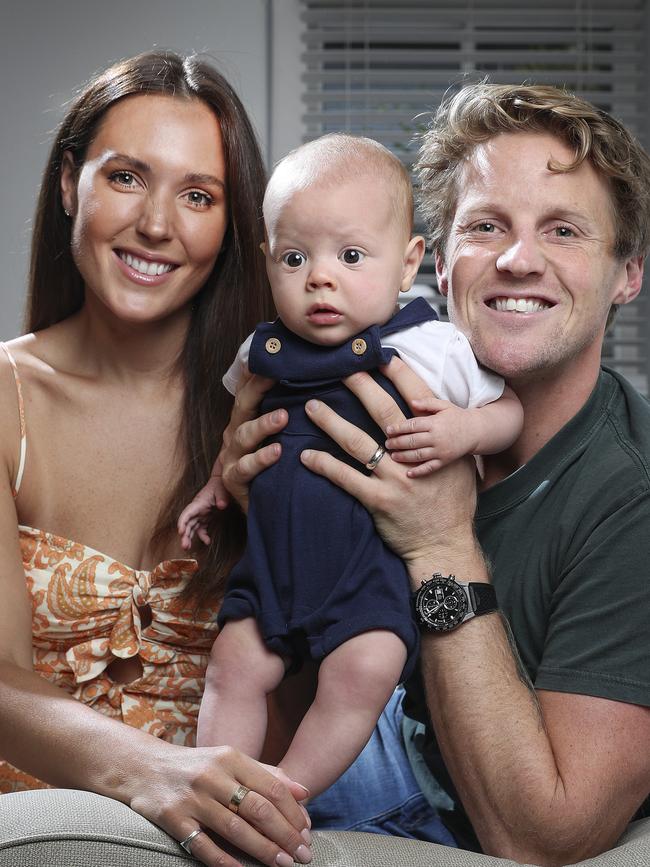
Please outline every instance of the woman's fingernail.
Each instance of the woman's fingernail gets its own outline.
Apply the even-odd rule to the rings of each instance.
[[[308,846],[311,845],[312,839],[311,833],[308,829],[304,829],[301,831],[301,835]]]
[[[300,456],[303,461],[309,461],[312,456],[312,451],[308,449],[302,451]]]
[[[309,789],[303,785],[296,781],[292,781],[303,790],[305,798],[309,796]]]
[[[394,428],[392,425],[388,425],[386,429],[386,434],[389,436],[393,434]]]
[[[299,846],[294,854],[295,859],[301,863],[309,863],[312,859],[312,854],[309,848],[304,845]]]
[[[306,409],[310,412],[317,412],[320,407],[320,402],[316,400],[312,399],[306,403]]]
[[[276,856],[275,860],[278,867],[294,867],[295,862],[291,856],[284,852],[279,852]]]

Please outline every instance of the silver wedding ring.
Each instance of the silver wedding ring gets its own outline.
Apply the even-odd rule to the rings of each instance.
[[[191,848],[191,843],[198,835],[202,833],[202,829],[199,827],[192,832],[183,840],[178,844],[190,855],[192,855]]]
[[[383,457],[386,452],[386,450],[383,446],[379,445],[374,453],[370,459],[365,465],[366,468],[371,471],[374,471],[380,461]]]
[[[231,811],[237,814],[239,812],[239,808],[245,796],[249,793],[250,789],[243,785],[238,785],[233,792],[229,802],[228,807]]]

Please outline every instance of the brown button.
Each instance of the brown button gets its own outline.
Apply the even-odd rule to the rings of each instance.
[[[356,338],[352,343],[352,350],[354,354],[358,355],[362,355],[366,352],[367,348],[367,344],[365,340],[361,338]]]
[[[265,347],[266,351],[270,354],[277,354],[281,349],[281,342],[279,338],[275,337],[272,337],[266,340]]]

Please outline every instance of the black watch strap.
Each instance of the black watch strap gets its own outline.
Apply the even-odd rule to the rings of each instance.
[[[471,582],[467,585],[469,593],[471,605],[476,616],[485,614],[498,610],[498,604],[495,590],[492,584],[479,582]]]

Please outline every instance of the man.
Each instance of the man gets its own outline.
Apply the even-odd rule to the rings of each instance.
[[[451,320],[467,335],[480,362],[504,376],[525,407],[524,431],[511,450],[485,460],[474,535],[472,479],[465,463],[443,469],[430,480],[409,479],[395,461],[382,460],[369,478],[319,452],[304,453],[304,464],[346,488],[371,510],[379,530],[408,564],[422,627],[421,684],[410,685],[407,710],[422,722],[404,721],[405,742],[419,783],[460,843],[471,847],[474,833],[484,852],[538,864],[567,864],[610,848],[637,810],[647,810],[650,785],[650,667],[646,662],[650,640],[650,407],[626,381],[599,367],[603,338],[612,309],[633,300],[640,291],[650,223],[650,158],[619,124],[587,103],[553,88],[482,85],[468,86],[443,106],[423,140],[419,171],[441,292],[447,296]],[[275,458],[273,445],[238,460],[244,450],[284,423],[282,417],[254,421],[241,429],[226,461],[226,480],[233,489]],[[416,452],[422,418],[404,424],[391,401],[363,376],[350,379],[350,386],[391,436],[410,436]],[[363,464],[378,445],[318,403],[309,416]],[[399,361],[388,372],[417,413],[426,392]],[[486,615],[454,621],[455,608],[462,601]],[[253,382],[240,399],[242,418],[252,411]],[[476,584],[470,592],[445,580]],[[494,613],[491,584],[503,616]]]

